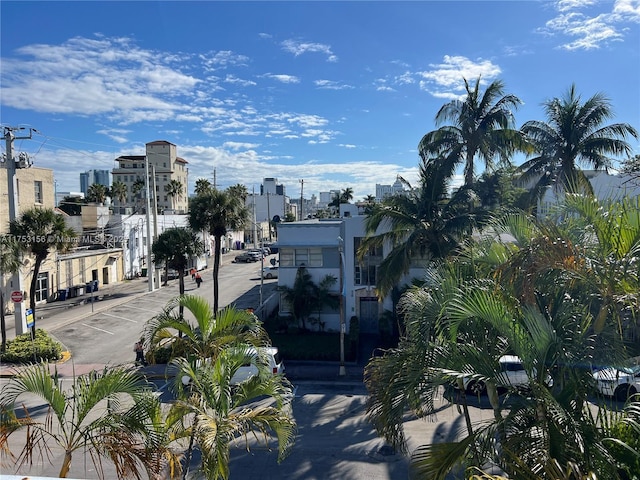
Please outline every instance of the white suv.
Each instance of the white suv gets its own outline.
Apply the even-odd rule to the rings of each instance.
[[[514,355],[503,355],[499,360],[501,372],[500,376],[496,378],[498,388],[527,386],[529,383],[529,378],[520,358]],[[481,380],[475,380],[465,377],[463,380],[463,384],[466,391],[473,394],[480,394],[486,392],[486,384]],[[547,375],[546,384],[550,387],[553,382],[551,377]]]
[[[283,374],[285,369],[284,363],[280,357],[277,347],[265,347],[262,352],[272,375]],[[250,378],[258,373],[258,367],[253,363],[248,363],[238,368],[231,380],[231,385],[236,385]],[[190,377],[185,375],[181,379],[182,383],[187,386],[190,382]],[[248,351],[249,355],[253,356],[257,356],[257,350],[251,347]]]
[[[598,391],[602,394],[613,397],[620,401],[625,401],[640,391],[640,364],[630,364],[626,366],[616,367],[610,367],[594,372],[593,376],[596,381]]]
[[[266,359],[272,375],[283,374],[285,369],[284,364],[279,354],[277,347],[265,347]],[[258,373],[258,368],[251,362],[240,367],[233,376],[231,382],[232,385],[236,385],[250,378]],[[250,353],[252,355],[256,355],[256,350],[251,348]]]

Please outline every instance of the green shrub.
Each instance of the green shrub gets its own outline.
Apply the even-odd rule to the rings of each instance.
[[[8,341],[6,351],[0,355],[1,362],[23,364],[28,363],[50,361],[56,361],[62,358],[62,348],[61,344],[49,336],[46,331],[40,329],[36,329],[35,340],[31,341],[31,333],[28,332]]]

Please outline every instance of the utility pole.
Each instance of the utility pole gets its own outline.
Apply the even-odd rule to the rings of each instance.
[[[303,196],[304,180],[302,179],[300,180],[301,186],[300,205],[300,220],[304,219],[303,218]]]
[[[145,179],[146,201],[146,248],[147,252],[146,257],[147,274],[148,284],[148,291],[151,292],[154,290],[154,276],[155,266],[152,261],[152,253],[150,216],[151,203],[150,199],[149,176],[149,158],[147,154],[145,157]]]
[[[153,210],[154,230],[154,234],[153,241],[155,242],[158,237],[158,222],[157,213],[158,209],[157,198],[157,188],[156,181],[155,166],[151,165],[153,193]],[[155,286],[159,288],[161,284],[161,274],[160,270],[156,268],[154,263]]]
[[[17,163],[13,156],[13,142],[16,140],[31,139],[34,129],[30,128],[28,136],[24,136],[16,137],[13,131],[24,130],[24,127],[4,127],[4,138],[6,145],[6,159],[5,163],[7,171],[9,210],[9,222],[13,221],[17,219],[18,197],[17,182],[16,175]],[[20,335],[24,333],[28,330],[26,322],[24,299],[20,302],[14,303],[15,321],[15,329],[16,335]],[[12,275],[11,288],[15,291],[24,292],[22,274],[20,269]],[[20,163],[20,168],[25,168],[29,166],[29,162]],[[0,308],[4,308],[3,304]]]

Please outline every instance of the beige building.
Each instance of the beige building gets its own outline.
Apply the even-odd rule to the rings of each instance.
[[[18,203],[17,204],[17,214],[19,215],[26,210],[38,206],[45,208],[54,208],[55,204],[54,177],[53,170],[36,167],[22,168],[16,170],[17,190]],[[0,234],[9,232],[9,208],[7,168],[0,168]]]
[[[37,279],[35,293],[36,304],[55,300],[60,290],[73,294],[84,294],[88,283],[98,280],[98,286],[121,282],[124,278],[122,248],[106,248],[96,245],[85,245],[63,255],[52,250],[40,267]],[[22,213],[31,208],[55,208],[54,176],[53,170],[35,167],[16,169],[17,190],[17,214],[19,218]],[[78,234],[89,239],[97,238],[95,234],[108,219],[108,208],[105,216],[98,206],[89,205],[86,209],[86,217],[81,220],[82,229],[76,228]],[[9,230],[9,200],[6,186],[8,181],[6,168],[0,168],[0,215],[0,234],[7,234]],[[21,274],[25,305],[29,303],[29,291],[34,272],[34,260],[32,256],[25,256],[22,262]],[[3,291],[5,299],[9,299],[12,291],[16,290],[12,276],[7,274],[0,278],[0,287]],[[14,308],[13,302],[6,300],[4,307],[7,312],[13,312]],[[72,220],[65,213],[57,210],[60,215],[64,215],[66,220]],[[66,225],[73,226],[73,222],[68,221]]]
[[[150,183],[148,188],[153,189],[153,173],[155,173],[155,187],[158,211],[172,210],[176,213],[186,213],[188,206],[188,162],[177,156],[177,150],[176,145],[163,140],[146,143],[146,155],[121,156],[116,159],[119,166],[112,171],[113,182],[119,181],[125,184],[127,188],[127,198],[123,203],[116,199],[112,199],[114,207],[122,207],[135,209],[138,214],[146,210],[145,190],[134,192],[134,185],[137,180],[145,181],[145,161],[149,162]],[[173,180],[177,180],[182,186],[183,190],[182,194],[171,197],[164,188]]]

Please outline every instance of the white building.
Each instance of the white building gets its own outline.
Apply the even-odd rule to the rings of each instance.
[[[375,196],[376,198],[376,202],[381,202],[385,198],[396,194],[405,192],[404,187],[399,178],[397,177],[395,182],[391,185],[386,185],[376,184],[376,192]]]
[[[596,198],[600,201],[614,201],[625,197],[632,198],[640,196],[640,178],[625,174],[612,175],[604,171],[594,171],[592,170],[583,172],[591,184]],[[543,217],[551,213],[553,209],[561,200],[563,193],[550,186],[539,201],[537,212],[538,217]]]
[[[375,289],[377,270],[383,258],[382,252],[373,252],[360,262],[357,258],[356,252],[362,239],[366,236],[364,223],[365,217],[357,214],[357,206],[344,203],[341,207],[341,217],[330,219],[310,219],[297,222],[282,223],[279,227],[278,247],[279,251],[279,286],[293,286],[298,268],[304,266],[311,275],[314,283],[319,284],[326,275],[332,275],[339,280],[334,287],[335,294],[342,297],[345,326],[348,332],[351,317],[357,315],[362,333],[379,333],[379,318],[385,309],[391,310],[392,306],[390,298],[381,301],[377,298]],[[340,331],[340,310],[332,312],[323,312],[321,318],[327,331]],[[285,315],[290,314],[289,307],[281,298],[280,305],[280,314]]]

